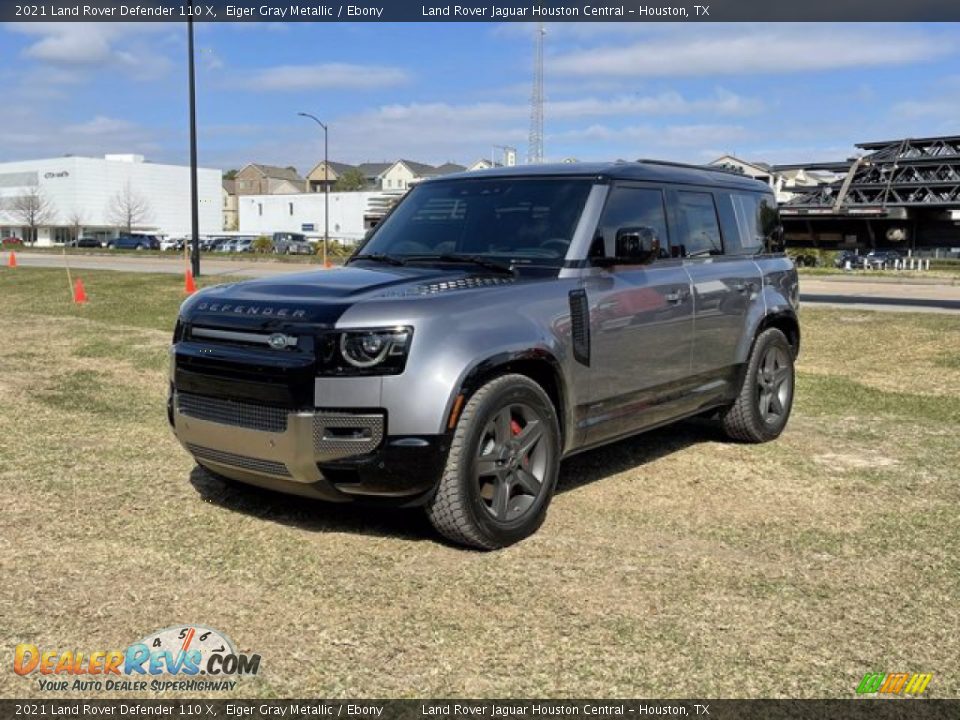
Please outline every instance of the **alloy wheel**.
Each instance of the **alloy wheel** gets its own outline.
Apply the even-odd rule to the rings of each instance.
[[[497,411],[484,428],[479,442],[475,465],[475,478],[478,484],[482,503],[493,518],[500,522],[515,521],[527,513],[544,491],[544,480],[548,463],[548,448],[544,438],[544,420],[536,410],[525,404],[509,404]]]
[[[767,349],[757,370],[757,387],[758,407],[762,420],[769,425],[777,423],[789,409],[793,384],[792,371],[786,350],[778,346],[772,346]]]

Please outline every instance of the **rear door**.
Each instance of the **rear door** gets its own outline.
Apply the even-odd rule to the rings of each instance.
[[[649,264],[596,267],[586,275],[584,283],[589,309],[591,352],[589,382],[591,401],[585,411],[585,443],[592,444],[625,434],[660,421],[664,405],[676,396],[677,387],[689,374],[692,337],[693,307],[689,278],[680,259],[671,259],[664,191],[660,187],[636,183],[616,185],[610,190],[590,254],[592,258],[614,257],[617,231],[626,228],[651,228],[661,244],[660,256]]]
[[[747,313],[752,303],[761,297],[761,273],[751,254],[743,250],[750,245],[741,239],[732,193],[704,188],[674,190],[672,206],[680,241],[679,251],[692,282],[694,309],[693,350],[691,373],[705,381],[723,380],[725,384],[734,383],[736,376],[737,352],[747,325]],[[740,213],[750,212],[748,203],[740,207]]]

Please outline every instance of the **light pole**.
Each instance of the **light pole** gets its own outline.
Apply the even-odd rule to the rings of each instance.
[[[316,117],[310,113],[299,112],[298,115],[314,120],[323,130],[324,134],[324,203],[325,210],[324,225],[323,254],[323,263],[325,267],[327,263],[327,258],[329,234],[329,175],[328,152],[328,126],[322,122]]]
[[[190,13],[188,17],[189,91],[190,137],[191,189],[191,229],[192,233],[191,246],[191,269],[194,277],[198,277],[200,273],[198,198],[197,143],[195,78],[194,55],[193,0],[190,0],[189,7]]]

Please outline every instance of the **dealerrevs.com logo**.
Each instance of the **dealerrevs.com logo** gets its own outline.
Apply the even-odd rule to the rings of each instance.
[[[166,628],[152,633],[123,649],[86,651],[73,649],[48,649],[24,642],[15,647],[13,669],[16,674],[36,679],[40,691],[181,691],[204,691],[233,690],[239,682],[234,678],[258,675],[261,655],[238,652],[230,639],[220,631],[201,625],[183,625]]]

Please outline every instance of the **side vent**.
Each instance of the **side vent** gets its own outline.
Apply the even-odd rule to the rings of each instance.
[[[590,341],[589,308],[586,291],[581,289],[570,291],[569,296],[573,350],[575,360],[585,366],[590,366]]]

